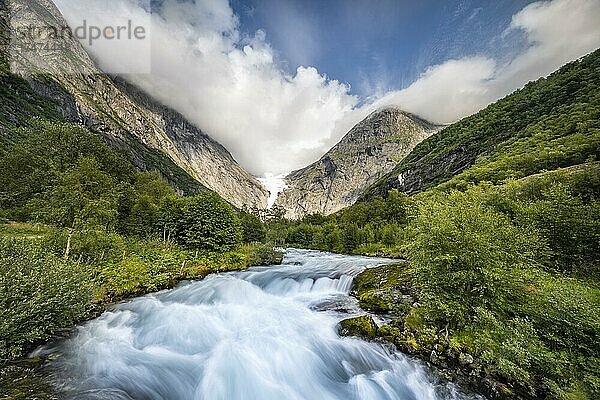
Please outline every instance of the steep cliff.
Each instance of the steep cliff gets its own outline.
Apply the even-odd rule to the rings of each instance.
[[[391,107],[375,111],[354,127],[329,151],[318,161],[302,169],[293,172],[286,177],[287,188],[278,197],[276,205],[284,208],[288,218],[298,218],[311,213],[329,214],[354,203],[365,189],[382,176],[390,171],[420,142],[435,132],[438,127],[413,115],[396,108]]]
[[[127,83],[102,73],[80,44],[73,38],[61,36],[52,45],[41,47],[28,47],[27,57],[18,57],[14,52],[9,54],[11,71],[26,80],[34,91],[57,104],[63,117],[69,121],[83,124],[92,130],[102,134],[112,143],[127,150],[140,168],[147,170],[158,170],[177,187],[183,191],[182,186],[194,186],[183,175],[189,175],[202,185],[218,193],[235,206],[266,207],[268,193],[256,179],[239,166],[227,150],[217,142],[202,132],[178,113],[159,103]],[[10,14],[4,17],[13,26],[61,26],[66,25],[59,11],[50,0],[11,0]],[[183,185],[177,182],[181,178],[186,181]]]

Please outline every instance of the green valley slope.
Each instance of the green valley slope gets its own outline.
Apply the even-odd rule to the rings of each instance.
[[[587,160],[600,158],[600,58],[600,49],[589,55],[566,65],[546,78],[533,82],[475,114],[445,128],[421,143],[388,174],[370,187],[363,196],[363,199],[386,195],[389,190],[394,188],[408,194],[420,192],[443,183],[455,187],[464,183],[486,181],[499,182],[507,178],[518,178],[543,171],[578,164]]]

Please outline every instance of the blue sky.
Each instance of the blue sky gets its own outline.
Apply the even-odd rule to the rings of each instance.
[[[461,1],[451,0],[261,0],[232,0],[230,4],[240,20],[240,32],[252,33],[259,29],[266,31],[266,39],[273,47],[283,68],[293,72],[298,65],[313,66],[329,77],[350,84],[352,93],[364,97],[408,86],[429,66],[439,64],[447,60],[482,54],[501,61],[510,58],[526,44],[514,32],[507,36],[503,34],[509,25],[513,15],[532,1],[524,0],[465,0]]]

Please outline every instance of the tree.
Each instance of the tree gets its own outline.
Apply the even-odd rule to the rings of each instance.
[[[112,177],[101,171],[99,163],[93,157],[84,157],[79,160],[76,166],[63,173],[59,174],[55,186],[39,198],[32,201],[35,205],[37,216],[46,222],[68,229],[68,237],[64,255],[65,259],[69,257],[72,241],[74,234],[84,229],[92,227],[102,227],[107,228],[116,221],[117,211],[118,188]]]
[[[215,251],[227,251],[239,244],[242,237],[240,224],[233,208],[213,191],[195,196],[179,198],[168,201],[163,205],[161,212],[161,221],[165,229],[165,236],[172,237],[179,243],[192,247]]]
[[[361,244],[361,240],[359,228],[354,224],[349,224],[343,227],[342,236],[343,244],[345,251],[351,253]]]
[[[266,239],[266,230],[263,224],[258,217],[250,213],[244,212],[240,212],[239,216],[242,232],[242,241],[245,243],[252,243],[257,242],[264,243]]]
[[[177,196],[165,180],[157,173],[137,173],[133,185],[129,185],[123,190],[119,203],[119,208],[118,223],[119,231],[125,234],[146,237],[155,233],[160,229],[160,209],[165,202]]]
[[[413,235],[409,249],[409,259],[416,272],[416,280],[424,299],[436,304],[429,308],[444,322],[458,324],[469,318],[477,307],[482,307],[502,310],[512,296],[518,292],[519,280],[510,278],[519,271],[539,264],[545,247],[535,231],[517,227],[504,215],[485,204],[484,193],[478,188],[474,188],[465,193],[453,192],[443,201],[429,201],[422,206],[413,228]]]

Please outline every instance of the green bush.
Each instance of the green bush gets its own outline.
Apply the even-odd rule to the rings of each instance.
[[[118,215],[118,231],[126,235],[132,235],[144,238],[162,233],[160,222],[160,210],[165,202],[176,197],[175,193],[165,180],[157,173],[137,173],[133,184],[127,186],[122,192],[119,200]]]
[[[512,270],[526,269],[543,261],[544,243],[533,231],[515,227],[507,217],[485,204],[485,193],[477,187],[465,192],[454,192],[448,195],[446,200],[424,203],[414,224],[413,234],[408,249],[409,258],[416,272],[416,278],[425,298],[437,304],[429,310],[438,319],[455,325],[467,322],[477,307],[490,307],[502,311],[514,292],[519,289],[518,282],[511,279]]]
[[[243,243],[264,243],[266,239],[266,229],[260,219],[256,216],[252,214],[245,212],[241,212],[237,215],[240,221],[242,232],[242,239]]]
[[[61,328],[68,327],[86,315],[91,302],[92,290],[90,275],[83,264],[63,260],[51,254],[36,241],[0,238],[0,358],[11,358],[20,356],[35,344],[48,339],[54,333]]]
[[[233,208],[215,193],[210,192],[191,197],[176,198],[166,203],[162,210],[162,220],[165,227],[169,232],[167,236],[172,236],[178,243],[195,248],[217,251],[226,251],[232,249],[241,242],[241,229],[237,217]]]

